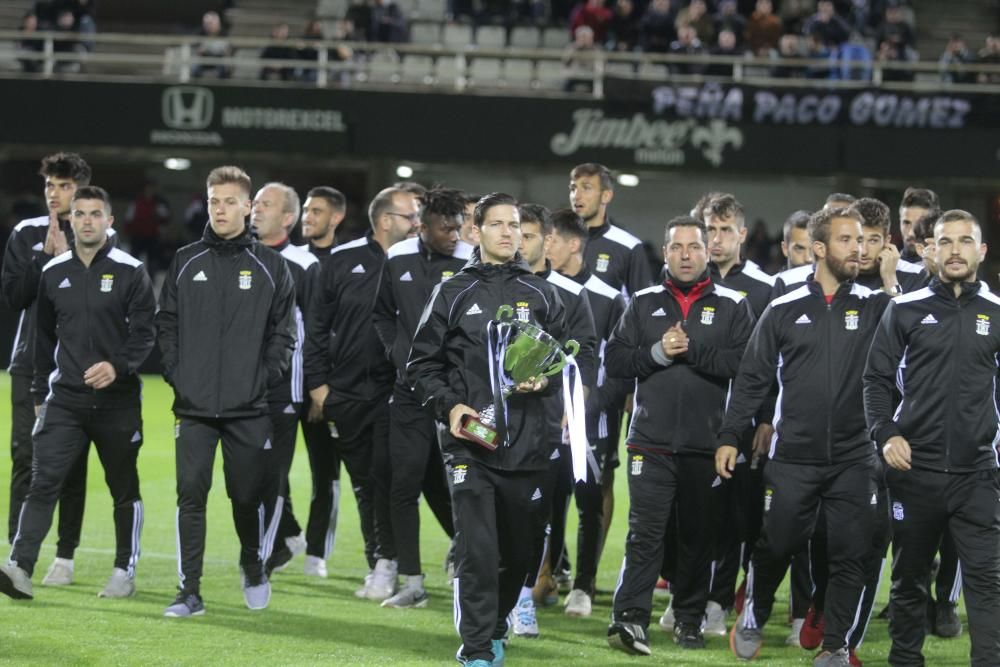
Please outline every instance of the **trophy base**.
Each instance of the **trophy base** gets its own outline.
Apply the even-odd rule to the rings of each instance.
[[[496,430],[471,415],[464,415],[461,420],[460,433],[472,442],[490,451],[495,451],[499,444],[499,435]]]

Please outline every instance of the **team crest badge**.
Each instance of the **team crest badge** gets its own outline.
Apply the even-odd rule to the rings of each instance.
[[[715,312],[715,308],[706,306],[702,309],[700,321],[702,325],[710,325],[713,323]]]
[[[449,270],[447,270],[442,272],[441,276],[441,280],[442,282],[447,280],[454,276],[454,272]]]
[[[248,270],[241,270],[239,273],[239,288],[242,290],[247,290],[251,289],[252,283],[252,272]]]
[[[457,485],[463,483],[466,478],[468,470],[468,465],[460,464],[453,467],[453,484]]]
[[[528,324],[530,315],[530,311],[528,302],[521,301],[516,303],[516,315],[517,319]]]
[[[904,520],[904,509],[902,503],[897,501],[892,504],[892,510],[893,520],[900,521]]]
[[[100,287],[100,291],[103,293],[108,293],[112,291],[113,286],[114,274],[102,274],[101,278]]]
[[[643,462],[643,456],[639,455],[634,455],[631,461],[631,475],[635,476],[639,476],[642,472]]]
[[[857,310],[847,310],[845,313],[845,329],[851,331],[858,329],[859,319],[859,314]]]
[[[601,272],[606,272],[608,269],[610,260],[610,256],[605,253],[600,253],[597,258],[596,265],[596,271]]]
[[[987,336],[990,332],[990,320],[989,316],[978,313],[976,323],[976,332],[978,335]]]

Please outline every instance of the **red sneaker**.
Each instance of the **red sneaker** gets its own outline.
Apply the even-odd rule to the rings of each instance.
[[[862,661],[857,657],[854,649],[849,649],[849,661],[852,667],[863,667]]]
[[[822,644],[825,626],[824,620],[822,612],[818,612],[812,604],[808,611],[799,636],[800,645],[803,649],[810,650],[816,649]]]
[[[736,592],[735,597],[734,607],[737,615],[741,614],[745,605],[746,595],[746,579],[744,578]]]

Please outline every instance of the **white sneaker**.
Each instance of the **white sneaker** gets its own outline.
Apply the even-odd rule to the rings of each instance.
[[[801,648],[800,639],[800,633],[806,619],[798,618],[792,620],[791,630],[789,635],[785,641],[785,645]]]
[[[120,568],[114,568],[112,573],[102,591],[98,593],[98,597],[105,598],[127,598],[131,597],[135,594],[136,590],[134,578],[128,575],[126,571]]]
[[[42,582],[43,585],[50,586],[62,586],[73,584],[74,566],[74,561],[70,559],[57,558],[55,558]]]
[[[397,590],[398,582],[398,565],[396,561],[387,559],[379,559],[376,563],[371,582],[368,587],[366,597],[370,600],[381,602],[393,596]]]
[[[313,556],[306,556],[304,562],[304,574],[307,576],[319,577],[324,579],[328,576],[326,563],[324,559]]]
[[[285,538],[285,543],[287,547],[291,552],[293,557],[297,556],[305,552],[307,547],[307,543],[303,533],[298,534],[300,535]]]
[[[567,616],[576,617],[589,617],[592,612],[592,602],[590,596],[584,591],[580,589],[573,589],[567,596],[564,603],[565,608],[564,612]]]
[[[366,599],[368,595],[368,592],[372,582],[374,575],[374,571],[369,571],[365,576],[363,586],[354,592],[355,597],[362,599]]]
[[[668,633],[672,633],[674,629],[675,621],[672,605],[668,605],[659,620],[659,624],[662,629]]]
[[[8,596],[14,599],[25,599],[29,600],[33,599],[33,588],[30,578],[24,570],[17,566],[16,562],[8,562],[4,564],[0,564],[0,593]]]
[[[399,592],[381,603],[381,607],[392,608],[422,608],[427,606],[428,600],[428,596],[423,586],[424,579],[423,575],[414,575],[408,577],[406,585],[400,588]]]
[[[532,597],[528,596],[519,600],[517,604],[508,617],[508,622],[511,627],[513,634],[518,637],[535,638],[539,637],[539,627],[537,621],[535,606]]]
[[[262,610],[267,608],[271,595],[271,588],[269,582],[265,576],[260,583],[253,585],[249,584],[241,571],[241,582],[246,606],[251,610]]]
[[[706,611],[702,631],[704,635],[709,635],[726,636],[728,632],[726,625],[726,611],[717,602],[709,601],[706,606]]]

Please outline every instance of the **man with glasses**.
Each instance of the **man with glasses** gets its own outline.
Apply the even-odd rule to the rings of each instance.
[[[313,404],[321,407],[334,445],[350,476],[359,511],[366,556],[370,570],[363,587],[356,592],[357,597],[383,601],[395,593],[397,574],[396,556],[389,509],[390,478],[388,460],[388,401],[396,374],[375,331],[372,316],[389,247],[417,233],[420,213],[414,196],[400,188],[386,188],[377,194],[368,208],[372,229],[362,238],[336,246],[322,266],[318,284],[311,297],[306,316],[305,369],[306,383]]]

